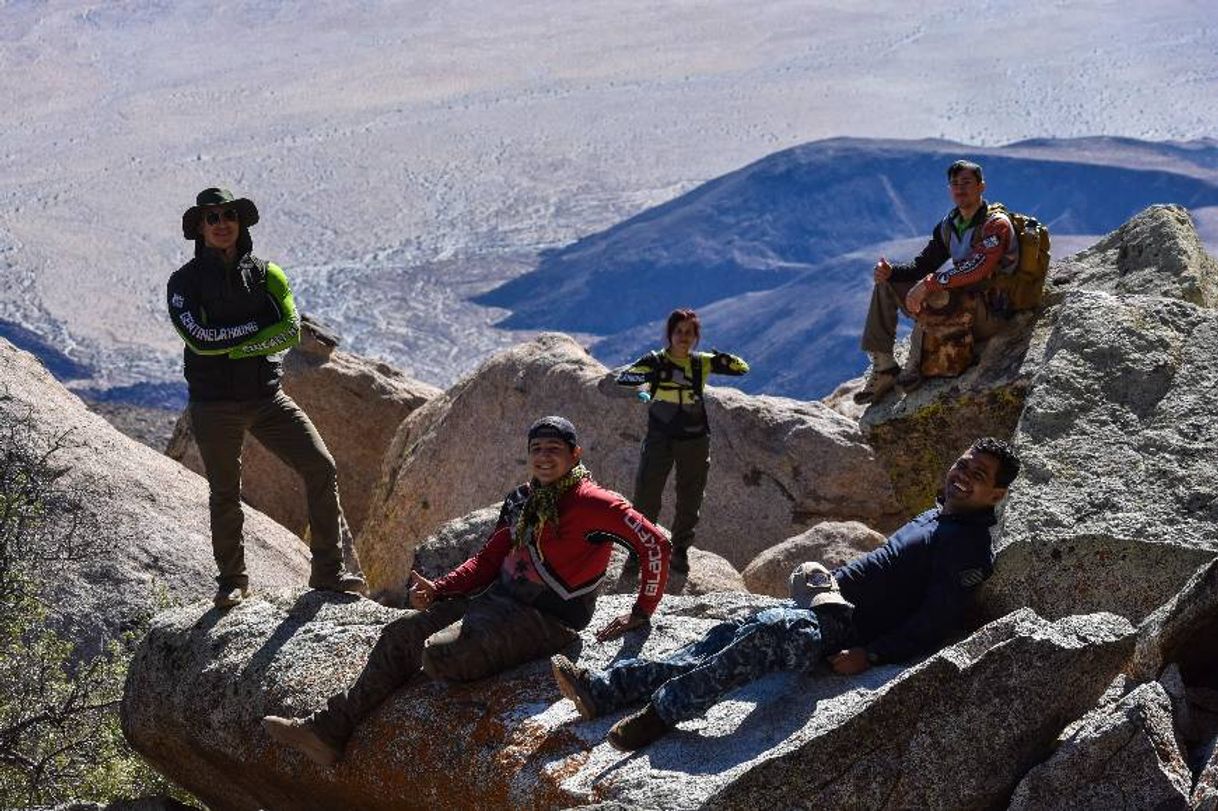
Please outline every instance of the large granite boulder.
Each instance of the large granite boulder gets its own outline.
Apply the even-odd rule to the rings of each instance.
[[[1163,687],[1154,681],[1141,685],[1111,705],[1099,706],[1086,716],[1048,760],[1031,770],[1020,782],[1011,799],[1008,811],[1037,811],[1055,809],[1063,811],[1111,811],[1115,809],[1186,809],[1193,780],[1174,732],[1171,702]]]
[[[1135,631],[1125,619],[1109,614],[1075,616],[1048,623],[1026,608],[997,621],[889,682],[867,707],[819,734],[790,736],[764,758],[709,798],[708,808],[800,807],[845,809],[902,808],[1001,808],[1026,771],[1048,755],[1060,730],[1094,703],[1124,663],[1132,649]]]
[[[213,593],[216,573],[209,534],[208,489],[205,480],[163,455],[120,433],[55,380],[35,358],[0,338],[0,425],[6,430],[21,430],[40,453],[57,443],[59,447],[50,460],[65,471],[59,485],[80,495],[83,512],[72,519],[109,550],[103,558],[87,560],[78,566],[61,565],[49,576],[54,598],[49,602],[53,621],[86,650],[94,650],[101,639],[132,627],[137,620],[151,615],[165,600],[193,601]],[[245,525],[246,557],[254,590],[305,583],[309,572],[308,550],[290,533],[258,512],[247,511]],[[4,451],[21,452],[21,442]]]
[[[301,343],[286,354],[283,365],[282,389],[305,411],[325,441],[337,464],[340,496],[347,521],[355,535],[361,530],[368,510],[369,498],[377,483],[384,454],[402,421],[421,405],[442,393],[441,389],[412,379],[389,365],[337,349],[338,338],[306,317],[302,323]],[[242,455],[242,494],[246,502],[304,538],[309,524],[302,478],[250,435]],[[194,440],[188,414],[183,412],[165,453],[200,474],[205,472]]]
[[[621,713],[584,723],[555,689],[546,662],[535,662],[473,685],[443,686],[420,678],[406,685],[358,727],[342,762],[323,769],[267,740],[257,722],[266,713],[301,716],[353,681],[383,625],[401,613],[356,597],[282,591],[222,613],[200,604],[161,614],[133,660],[122,709],[125,734],[137,750],[216,811],[358,809],[564,807],[603,803],[618,807],[672,808],[790,806],[793,798],[814,807],[880,807],[932,807],[993,806],[1008,795],[1026,769],[1045,757],[1061,728],[1093,704],[1130,653],[1134,629],[1123,619],[1100,614],[1048,623],[1026,610],[1007,618],[912,668],[884,666],[855,677],[778,673],[754,682],[637,755],[622,755],[604,743],[605,734]],[[597,643],[591,634],[630,604],[629,596],[602,596],[596,617],[570,654],[597,669],[624,655],[659,656],[697,637],[713,624],[774,603],[766,597],[722,593],[700,597],[666,597],[648,635],[636,632],[612,643]]]
[[[886,537],[858,521],[842,522],[823,522],[764,551],[751,561],[742,574],[745,586],[753,593],[782,597],[788,596],[790,575],[797,566],[806,561],[818,561],[832,569],[884,545]]]
[[[1171,299],[1075,291],[1062,302],[1015,437],[1025,465],[1005,504],[996,574],[983,587],[988,614],[995,617],[1024,604],[1049,617],[1109,610],[1139,621],[1175,594],[1199,566],[1218,553],[1218,421],[1213,418],[1213,393],[1218,390],[1218,312]]]
[[[630,496],[647,418],[646,409],[633,398],[605,396],[606,369],[566,335],[549,334],[496,355],[442,396],[424,405],[404,422],[390,448],[366,526],[358,539],[360,557],[374,588],[401,588],[415,547],[440,525],[499,498],[526,477],[525,430],[534,419],[549,412],[567,415],[579,429],[586,462],[599,482]],[[696,545],[742,567],[763,549],[821,520],[859,519],[880,527],[891,527],[898,519],[887,477],[853,422],[824,405],[770,397],[751,397],[734,390],[713,388],[706,390],[712,434],[712,464]],[[666,523],[673,506],[671,483],[660,522]]]

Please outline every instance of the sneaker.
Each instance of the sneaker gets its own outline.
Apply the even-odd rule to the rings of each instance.
[[[690,567],[688,553],[688,549],[673,549],[671,554],[669,567],[671,571],[683,575],[689,575]]]
[[[608,732],[608,741],[612,746],[620,751],[628,752],[640,749],[654,742],[671,730],[671,726],[660,717],[653,704],[648,703],[644,708],[616,723]]]
[[[341,757],[342,751],[325,741],[313,730],[311,723],[306,719],[291,719],[270,715],[262,718],[262,726],[270,738],[280,744],[296,750],[318,765],[331,766]]]
[[[329,576],[322,576],[314,575],[310,577],[309,584],[310,588],[337,592],[357,594],[366,594],[367,590],[366,582],[361,575],[344,572],[340,572]]]
[[[868,404],[882,399],[896,384],[899,369],[896,365],[882,369],[873,369],[863,387],[853,395],[854,402],[858,404]]]
[[[559,654],[551,657],[552,670],[554,678],[562,694],[573,702],[582,719],[591,721],[598,716],[588,686],[588,669],[576,665],[564,655]]]
[[[213,602],[216,608],[223,609],[227,609],[236,606],[249,596],[250,593],[248,587],[232,586],[220,586],[215,594]]]

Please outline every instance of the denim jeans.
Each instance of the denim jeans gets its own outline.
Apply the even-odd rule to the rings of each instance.
[[[768,608],[746,618],[723,622],[711,628],[700,640],[682,647],[658,662],[640,658],[620,661],[591,679],[590,693],[599,713],[605,713],[649,700],[663,719],[671,725],[701,715],[726,694],[769,673],[781,670],[809,670],[819,661],[827,644],[832,649],[848,636],[848,623],[825,611],[822,638],[822,620],[814,610],[785,605]]]

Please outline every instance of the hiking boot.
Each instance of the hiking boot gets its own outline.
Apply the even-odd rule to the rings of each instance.
[[[327,576],[320,576],[315,574],[310,577],[309,584],[310,588],[335,592],[358,594],[367,594],[367,585],[362,575],[345,572],[340,572]]]
[[[652,743],[670,731],[672,727],[661,718],[653,704],[648,703],[644,708],[616,723],[608,732],[608,742],[619,751],[628,752],[640,749]]]
[[[572,701],[583,720],[594,720],[597,716],[597,712],[588,687],[589,676],[587,669],[579,666],[563,655],[558,654],[551,657],[553,676],[562,694]]]
[[[215,607],[221,609],[227,609],[236,606],[249,596],[250,593],[248,587],[232,586],[219,586],[213,600]]]
[[[922,326],[918,324],[911,330],[909,349],[904,365],[896,380],[896,384],[906,394],[915,390],[921,386],[923,379],[921,372],[921,366],[924,331]]]
[[[296,750],[318,765],[331,766],[341,757],[342,751],[322,739],[313,729],[308,719],[292,719],[268,715],[262,719],[262,726],[270,738],[280,744]]]
[[[682,548],[672,550],[670,561],[670,571],[686,576],[689,574],[690,568],[688,553],[688,549]]]
[[[924,381],[919,368],[916,365],[911,368],[903,369],[896,378],[895,383],[906,394],[913,392],[921,386]]]
[[[853,399],[856,404],[867,404],[880,400],[890,391],[894,388],[899,369],[897,365],[880,369],[873,368],[865,383],[863,388],[853,395]]]

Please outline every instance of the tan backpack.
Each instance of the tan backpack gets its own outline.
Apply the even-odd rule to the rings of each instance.
[[[1033,216],[1009,211],[1002,203],[990,203],[987,211],[991,213],[998,212],[1006,214],[1013,224],[1016,238],[1019,242],[1019,258],[1017,266],[1011,271],[995,273],[988,281],[986,297],[998,310],[1019,311],[1036,309],[1042,301],[1045,281],[1050,261],[1050,237],[1048,229]]]
[[[1035,309],[1040,305],[1050,260],[1050,237],[1048,229],[1033,216],[1010,211],[1001,203],[988,203],[987,218],[996,213],[1005,214],[1013,224],[1014,238],[1019,241],[1019,258],[1016,267],[998,271],[978,288],[984,291],[991,311],[1002,312],[1015,312]],[[981,242],[982,230],[979,226],[974,232],[973,243]],[[950,244],[947,240],[948,232],[945,227],[943,234],[945,244]]]

